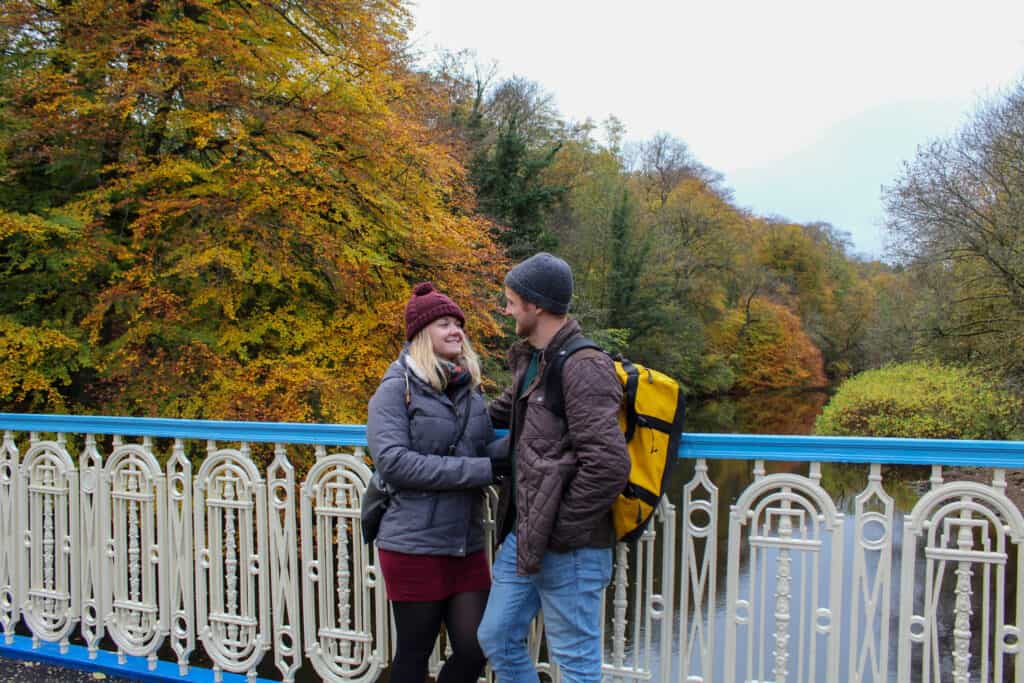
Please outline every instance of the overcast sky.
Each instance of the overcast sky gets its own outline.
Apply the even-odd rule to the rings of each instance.
[[[824,220],[852,234],[856,252],[879,257],[883,252],[881,185],[891,183],[922,142],[954,133],[981,101],[994,97],[1024,76],[1024,0],[630,0],[411,0],[414,45],[428,55],[437,48],[474,50],[482,61],[497,61],[501,76],[519,75],[538,82],[552,94],[563,117],[600,121],[613,114],[626,124],[628,140],[642,140],[662,131],[685,141],[699,161],[724,174],[738,204],[762,215],[776,215],[802,222]]]

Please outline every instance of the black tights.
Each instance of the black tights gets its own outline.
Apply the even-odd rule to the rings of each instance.
[[[486,661],[477,639],[477,629],[482,618],[489,591],[456,594],[444,600],[423,602],[392,602],[397,640],[389,677],[390,683],[422,683],[426,680],[428,661],[443,622],[453,653],[445,662],[437,678],[437,683],[471,683],[479,678]]]

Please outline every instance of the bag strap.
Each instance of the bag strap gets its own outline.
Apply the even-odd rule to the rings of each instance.
[[[545,393],[545,401],[548,409],[560,417],[565,417],[564,397],[562,383],[562,371],[565,361],[576,352],[588,348],[600,349],[601,347],[588,338],[581,336],[572,339],[559,349],[549,361],[544,371]]]
[[[623,402],[626,412],[626,424],[625,439],[627,443],[631,440],[634,435],[638,420],[638,414],[636,408],[636,402],[639,379],[639,370],[630,360],[620,356],[617,359],[622,365],[624,371],[626,372],[627,378],[623,391]]]
[[[465,432],[468,422],[469,416],[472,411],[472,389],[467,393],[466,407],[463,412],[457,432],[455,437],[448,449],[448,455],[454,455],[456,449],[458,444]]]
[[[592,348],[604,351],[596,342],[585,337],[578,337],[571,340],[554,355],[545,371],[545,397],[548,409],[560,417],[565,418],[564,394],[562,383],[562,369],[566,360],[577,351]],[[639,377],[639,370],[632,362],[618,354],[614,359],[621,363],[627,376],[623,401],[626,411],[626,423],[625,438],[627,442],[633,437],[638,421],[638,415],[636,411],[636,400]]]

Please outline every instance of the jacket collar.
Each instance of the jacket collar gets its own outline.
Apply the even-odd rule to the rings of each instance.
[[[402,352],[401,361],[407,371],[417,378],[423,383],[429,385],[429,381],[424,370],[420,367],[408,353],[407,349]]]

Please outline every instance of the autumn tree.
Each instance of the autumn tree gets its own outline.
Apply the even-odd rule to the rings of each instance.
[[[881,367],[888,364],[908,362],[914,358],[918,336],[914,314],[922,305],[932,307],[921,298],[927,295],[927,290],[915,283],[911,272],[901,267],[891,267],[877,262],[865,265],[860,281],[864,283],[872,293],[871,299],[875,308],[875,314],[869,321],[864,331],[862,362],[857,370]]]
[[[746,391],[795,387],[820,387],[825,385],[826,380],[821,352],[806,335],[797,316],[783,306],[758,297],[747,310],[733,310],[710,328],[709,333],[711,350],[726,360],[735,375],[735,388]]]
[[[712,184],[721,177],[699,162],[690,152],[685,142],[664,132],[659,132],[650,139],[640,143],[638,147],[639,178],[649,201],[666,204],[669,195],[685,178],[696,178]]]
[[[849,235],[826,223],[798,224],[767,220],[756,248],[758,259],[767,274],[760,291],[797,313],[808,336],[822,351],[829,374],[834,380],[870,367],[868,358],[874,353],[868,347],[870,330],[879,328],[879,295],[873,275],[886,271],[885,266],[876,262],[864,262],[849,255]],[[883,348],[892,348],[891,343],[876,338]]]
[[[727,281],[744,244],[748,244],[746,218],[730,202],[727,193],[700,171],[700,165],[691,160],[669,173],[656,155],[651,163],[644,162],[634,176],[638,206],[638,236],[652,245],[641,272],[639,291],[643,299],[636,308],[637,352],[648,364],[663,368],[692,386],[700,387],[715,370],[707,367],[706,328],[726,310]],[[674,177],[674,184],[665,192],[662,180]],[[715,379],[713,391],[722,387]]]
[[[493,288],[503,263],[484,222],[474,218],[466,172],[427,115],[432,93],[410,72],[402,53],[409,19],[398,1],[222,4],[203,0],[82,2],[9,0],[0,19],[0,323],[8,339],[0,347],[6,380],[0,398],[6,408],[103,411],[125,414],[226,418],[361,421],[367,395],[399,346],[402,308],[411,281],[431,278],[468,309],[474,331],[496,329],[481,295]]]
[[[1024,129],[1024,81],[1001,98],[979,108],[957,135],[921,146],[914,160],[906,164],[899,179],[884,192],[894,253],[924,287],[933,306],[918,311],[916,324],[922,342],[943,358],[981,362],[1018,376],[1024,375],[1024,350],[1019,344],[1024,332]]]

